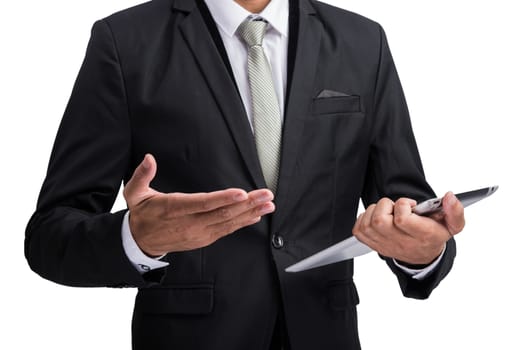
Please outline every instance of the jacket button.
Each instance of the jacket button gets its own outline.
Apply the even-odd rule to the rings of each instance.
[[[272,237],[272,244],[275,249],[281,249],[284,245],[284,241],[283,237],[277,234],[274,234]]]

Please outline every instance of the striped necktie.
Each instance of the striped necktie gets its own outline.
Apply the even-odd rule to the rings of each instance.
[[[267,26],[267,22],[260,20],[254,20],[246,19],[239,27],[237,32],[248,46],[248,74],[252,103],[252,112],[254,133],[257,150],[264,178],[269,189],[275,193],[277,189],[280,157],[282,125],[278,101],[272,78],[271,68],[263,49],[262,44]]]

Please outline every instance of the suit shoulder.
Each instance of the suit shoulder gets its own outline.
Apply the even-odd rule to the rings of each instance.
[[[321,20],[325,26],[331,27],[334,29],[340,29],[341,31],[345,31],[353,29],[359,31],[361,35],[367,33],[372,34],[378,34],[382,30],[380,24],[373,20],[359,14],[318,1],[314,0],[312,4]]]
[[[114,13],[102,19],[107,22],[112,26],[138,26],[157,21],[164,16],[168,16],[171,12],[172,4],[172,0],[152,0]]]

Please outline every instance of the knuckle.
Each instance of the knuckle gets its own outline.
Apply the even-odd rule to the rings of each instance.
[[[378,203],[381,204],[391,203],[392,201],[391,199],[387,197],[384,197],[380,199]]]
[[[459,233],[465,228],[465,224],[466,224],[464,219],[459,219],[457,223],[456,224],[452,226],[452,233],[455,234]]]
[[[373,217],[371,221],[371,224],[373,228],[381,229],[385,227],[387,224],[387,223],[384,216],[380,215],[380,216]]]
[[[224,208],[220,208],[222,209],[217,210],[217,215],[219,218],[226,219],[230,219],[232,217],[232,213],[231,210]]]
[[[211,203],[208,199],[204,198],[205,199],[200,200],[198,204],[198,208],[203,212],[207,212],[207,211],[211,210]]]
[[[256,207],[250,210],[250,214],[252,217],[257,216],[259,216],[262,211],[262,208],[260,207]]]
[[[450,238],[462,231],[461,230],[459,227],[448,226],[447,229],[449,238]]]
[[[409,205],[411,201],[407,198],[403,197],[401,198],[400,198],[394,203],[402,206]]]
[[[398,227],[402,227],[405,226],[406,222],[406,217],[399,215],[397,215],[393,217],[394,225]]]

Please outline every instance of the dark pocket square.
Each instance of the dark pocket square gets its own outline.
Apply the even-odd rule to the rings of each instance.
[[[363,116],[363,111],[361,105],[361,100],[359,95],[345,95],[343,96],[321,97],[315,98],[313,102],[312,109],[313,114],[318,115],[341,115],[345,114],[350,115],[354,115],[358,114]]]
[[[347,94],[342,92],[331,90],[325,89],[321,91],[316,98],[319,99],[323,98],[340,97],[345,97],[350,96]]]

